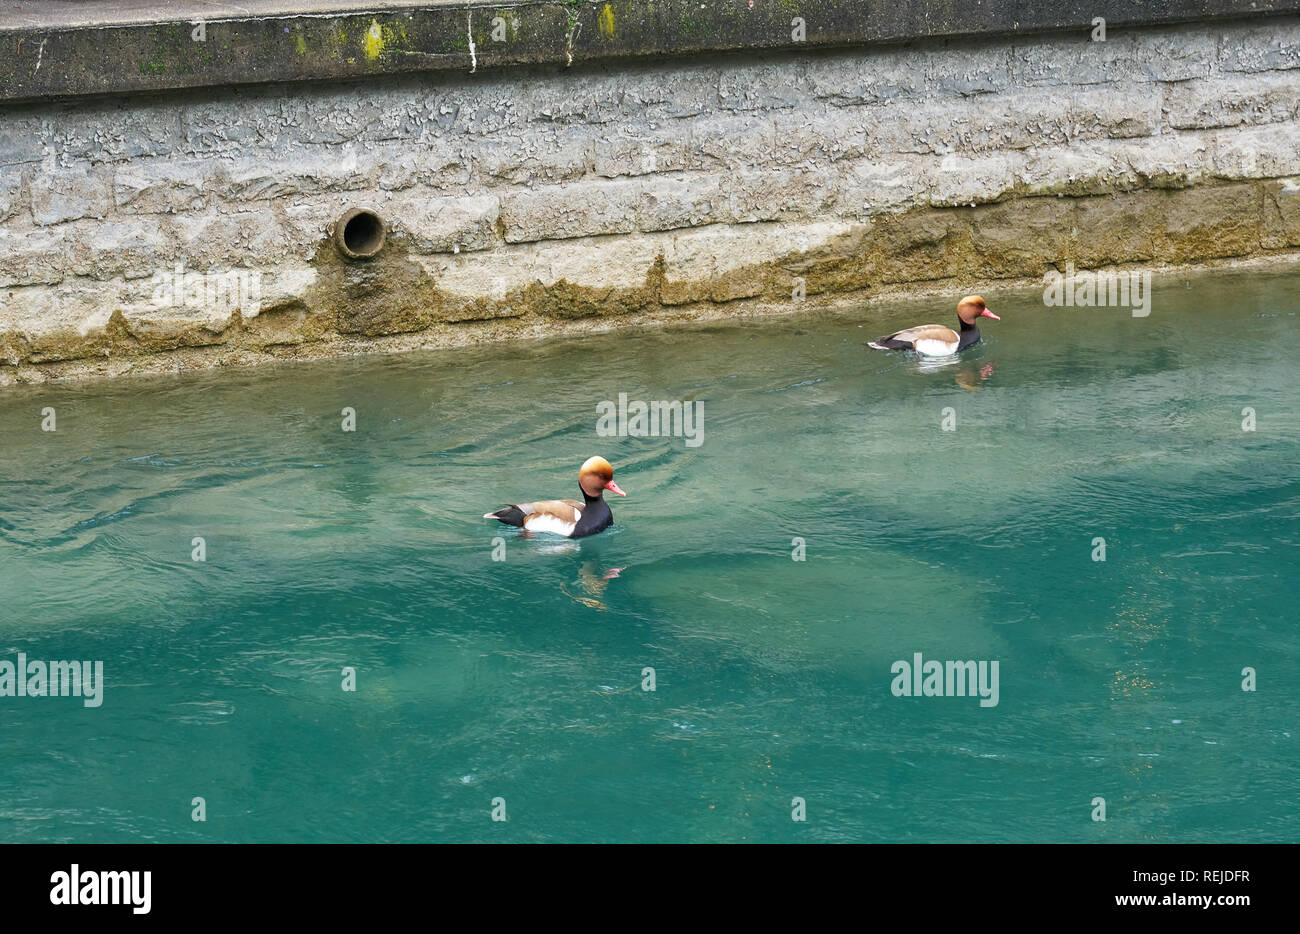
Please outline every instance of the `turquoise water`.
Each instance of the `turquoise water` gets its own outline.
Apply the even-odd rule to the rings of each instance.
[[[0,697],[0,841],[1283,841],[1296,839],[1300,448],[1300,277],[1223,276],[1158,283],[1150,318],[1104,309],[1045,309],[1037,292],[985,296],[1004,319],[984,324],[986,342],[950,366],[864,350],[861,342],[905,325],[953,317],[947,300],[832,314],[281,367],[6,390],[0,393],[0,659],[102,659],[106,687],[99,708],[75,698]],[[610,458],[628,498],[611,497],[616,526],[583,542],[527,537],[479,517],[504,501],[577,495],[577,465],[595,452]],[[999,661],[998,705],[967,697],[894,697],[891,665],[920,651],[926,659]],[[703,439],[596,437],[596,405],[619,396],[701,401]],[[341,431],[343,407],[356,409],[356,432]],[[205,538],[206,562],[191,560],[193,537]],[[1257,691],[1242,691],[1244,667],[1257,670]],[[56,431],[40,430],[45,406],[56,409]],[[807,821],[791,820],[793,797],[805,799]],[[207,821],[192,821],[193,798],[204,797]],[[504,798],[507,821],[492,821],[493,798]],[[1106,822],[1092,821],[1095,797],[1106,799]],[[341,689],[346,666],[356,668],[356,691]],[[1255,409],[1256,431],[1242,431],[1244,407]]]

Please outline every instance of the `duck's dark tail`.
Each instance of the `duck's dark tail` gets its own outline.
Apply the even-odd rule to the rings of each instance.
[[[866,346],[873,349],[881,350],[908,349],[913,346],[912,342],[896,339],[892,337],[886,337],[874,341],[868,342]]]
[[[524,523],[525,515],[523,511],[516,505],[508,505],[494,512],[485,514],[483,518],[494,518],[506,524],[518,527],[522,527]]]

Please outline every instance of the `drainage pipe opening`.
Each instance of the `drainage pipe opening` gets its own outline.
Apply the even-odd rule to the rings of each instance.
[[[382,218],[374,211],[363,208],[352,208],[345,212],[334,224],[334,238],[337,249],[348,259],[363,259],[375,256],[384,246],[386,239],[386,227]]]

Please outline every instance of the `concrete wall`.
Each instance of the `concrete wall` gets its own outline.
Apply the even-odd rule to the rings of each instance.
[[[830,48],[917,39],[1028,35],[1045,31],[1090,30],[1093,19],[1102,17],[1112,30],[1186,22],[1209,25],[1231,18],[1300,12],[1299,0],[505,0],[23,0],[16,10],[0,4],[0,100],[295,80],[437,72],[481,72],[522,63],[572,65],[595,61],[675,57],[711,52]],[[193,26],[206,23],[201,37]]]
[[[1088,24],[1066,33],[919,40],[899,45],[475,71],[380,75],[363,82],[279,84],[11,103],[0,114],[0,384],[62,376],[433,345],[584,327],[798,305],[801,279],[808,303],[932,288],[985,292],[1065,265],[1179,264],[1292,252],[1300,241],[1300,17],[1291,16],[1108,30],[1105,42],[1090,41]],[[372,205],[390,224],[388,246],[373,260],[346,263],[328,241],[330,224],[350,205]],[[256,304],[176,299],[169,283],[180,265],[182,275],[245,271],[258,276]]]

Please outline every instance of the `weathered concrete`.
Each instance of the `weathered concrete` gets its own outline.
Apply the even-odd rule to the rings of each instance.
[[[1300,240],[1300,17],[1110,32],[1106,42],[1089,42],[1086,33],[1017,39],[932,40],[887,48],[553,69],[546,67],[458,76],[388,76],[365,82],[198,90],[118,101],[99,99],[9,106],[0,115],[0,383],[170,365],[198,365],[522,335],[676,316],[727,315],[748,307],[796,307],[797,279],[817,302],[935,288],[984,292],[1064,266],[1188,264],[1294,253]],[[218,281],[233,269],[261,273],[257,306],[156,299],[176,265]],[[329,243],[329,224],[351,205],[371,205],[390,221],[389,245],[375,260],[345,264]]]
[[[515,64],[574,64],[630,58],[661,58],[710,52],[829,48],[930,38],[992,37],[1069,30],[1086,36],[1095,17],[1103,17],[1111,30],[1189,22],[1209,26],[1232,18],[1300,13],[1300,0],[595,0],[511,0],[501,3],[478,0],[148,0],[10,0],[0,11],[0,100],[439,71],[478,73]]]

